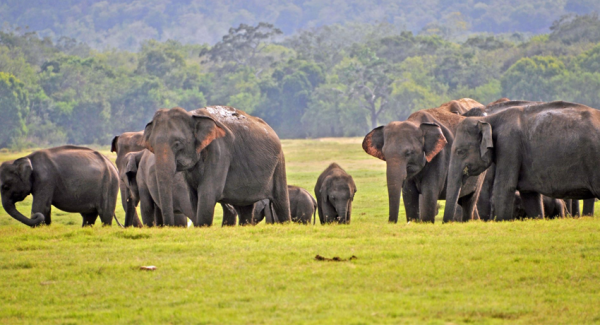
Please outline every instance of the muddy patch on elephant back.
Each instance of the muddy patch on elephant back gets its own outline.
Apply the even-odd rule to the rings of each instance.
[[[226,106],[210,106],[205,108],[210,114],[222,121],[230,122],[235,123],[240,123],[247,122],[247,117],[241,113],[236,109],[232,107]]]

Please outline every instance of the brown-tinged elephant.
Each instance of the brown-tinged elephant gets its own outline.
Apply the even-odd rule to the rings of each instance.
[[[145,226],[164,226],[162,210],[158,196],[158,183],[156,175],[155,160],[154,154],[145,149],[140,151],[128,153],[125,157],[126,165],[120,173],[121,183],[127,187],[130,196],[128,201],[140,202],[142,219]],[[175,226],[187,227],[187,217],[194,220],[194,211],[191,205],[188,188],[183,177],[182,173],[176,173],[173,182],[173,205],[175,222]]]
[[[600,112],[584,105],[560,101],[533,105],[512,107],[492,115],[481,117],[469,117],[462,121],[457,129],[455,140],[451,150],[450,169],[448,175],[448,188],[447,203],[444,213],[444,222],[451,221],[462,186],[467,178],[482,174],[493,162],[496,166],[492,197],[496,220],[506,220],[512,218],[514,203],[515,191],[519,189],[527,216],[544,216],[540,195],[565,199],[591,199],[600,196],[600,173],[595,166],[600,159]]]
[[[386,172],[389,202],[389,222],[397,223],[401,190],[406,210],[407,221],[418,220],[429,222],[434,222],[435,218],[437,200],[446,199],[446,179],[450,158],[450,148],[454,139],[454,135],[457,125],[466,118],[454,112],[464,113],[470,108],[484,106],[468,97],[443,104],[439,107],[417,111],[409,116],[406,121],[396,121],[376,128],[366,135],[362,145],[365,152],[386,162],[387,168]],[[469,220],[473,218],[478,218],[475,207],[483,178],[483,177],[470,177],[464,185],[460,202],[463,208],[462,220]]]
[[[111,146],[111,152],[115,152],[117,154],[116,161],[116,166],[120,174],[124,170],[127,162],[124,156],[131,152],[137,152],[142,150],[145,148],[143,140],[143,131],[138,132],[126,132],[113,138]],[[120,186],[122,205],[126,215],[124,223],[125,227],[133,226],[137,227],[141,227],[142,223],[139,218],[137,212],[136,207],[139,203],[136,197],[129,194],[129,189],[121,179],[119,186]]]
[[[357,189],[352,177],[346,172],[336,163],[332,163],[322,172],[318,178],[314,189],[317,202],[317,208],[321,224],[330,223],[334,223],[349,224],[351,220],[352,203]]]
[[[80,213],[83,218],[83,226],[93,225],[99,215],[103,225],[111,225],[114,214],[119,187],[119,178],[116,168],[108,159],[96,151],[88,148],[69,145],[35,151],[29,155],[15,160],[2,163],[0,167],[0,183],[2,202],[4,208],[8,214],[17,220],[29,226],[34,227],[43,223],[51,225],[51,209],[52,205],[64,211],[74,213]],[[15,203],[24,200],[29,194],[33,195],[31,219],[27,218],[16,209]]]
[[[191,192],[191,202],[196,211],[195,226],[212,226],[214,214],[214,207],[217,202],[232,204],[238,212],[241,225],[252,224],[252,212],[254,203],[263,199],[270,199],[280,222],[290,222],[290,213],[284,156],[279,138],[269,125],[262,120],[231,107],[221,106],[212,106],[188,112],[179,107],[158,110],[144,131],[144,141],[149,150],[155,154],[159,196],[165,225],[174,225],[172,194],[174,176],[176,172],[182,172]]]
[[[310,224],[311,218],[314,217],[317,209],[317,202],[313,197],[306,189],[292,185],[288,185],[291,218],[292,222],[306,224]],[[258,223],[266,218],[266,223],[272,223],[276,221],[277,216],[272,213],[269,200],[262,200],[255,203],[253,213],[253,219],[254,223]]]

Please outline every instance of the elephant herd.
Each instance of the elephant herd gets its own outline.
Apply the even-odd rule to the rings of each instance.
[[[600,158],[600,111],[583,105],[560,101],[550,102],[512,101],[504,98],[485,106],[471,99],[465,98],[444,104],[439,107],[415,112],[405,121],[392,123],[373,129],[363,140],[363,149],[369,154],[386,161],[390,222],[397,222],[400,196],[402,192],[408,221],[415,220],[433,222],[436,213],[435,201],[446,200],[443,222],[474,220],[509,220],[517,218],[541,218],[580,214],[578,200],[584,199],[583,215],[593,215],[594,200],[600,196],[600,170],[596,167]]]
[[[125,226],[187,226],[188,218],[197,226],[212,226],[215,206],[218,202],[223,208],[223,225],[250,225],[265,219],[267,223],[283,223],[291,221],[309,224],[317,210],[321,223],[350,223],[356,186],[351,176],[334,162],[318,177],[314,191],[316,199],[304,189],[287,184],[284,156],[279,138],[270,126],[261,119],[228,106],[211,106],[189,112],[179,108],[158,110],[143,131],[123,133],[113,139],[111,151],[117,152],[116,167],[98,152],[85,147],[65,146],[40,150],[25,157],[3,163],[0,167],[0,187],[3,206],[9,215],[29,226],[51,223],[51,205],[68,212],[81,213],[84,226],[94,224],[99,215],[104,225],[112,224],[119,188],[125,213]],[[385,161],[389,204],[389,222],[397,222],[401,193],[408,221],[434,222],[439,200],[446,200],[443,221],[504,220],[579,215],[579,200],[584,199],[583,214],[593,214],[594,199],[600,196],[600,170],[595,167],[600,159],[600,111],[583,105],[561,101],[548,103],[502,99],[485,106],[469,98],[464,98],[413,113],[404,121],[397,121],[375,128],[365,136],[362,146],[366,153]],[[18,212],[14,204],[33,194],[32,215],[28,218]],[[140,204],[141,221],[135,209]]]
[[[117,153],[116,168],[106,157],[88,147],[66,146],[40,150],[20,159],[4,162],[0,167],[0,186],[3,206],[9,215],[29,226],[51,223],[51,205],[68,212],[79,213],[83,216],[83,226],[94,224],[99,214],[104,225],[110,225],[114,216],[117,196],[120,187],[126,226],[187,226],[188,218],[197,226],[212,226],[215,206],[217,202],[223,207],[223,225],[243,225],[254,224],[264,219],[269,223],[282,223],[291,221],[308,224],[318,211],[321,223],[350,223],[351,203],[357,188],[352,179],[338,164],[331,164],[320,177],[315,188],[316,200],[305,189],[287,184],[284,154],[278,136],[263,120],[231,107],[212,106],[188,112],[180,108],[158,110],[144,131],[124,133],[114,138],[111,150]],[[16,210],[15,203],[23,200],[28,194],[33,194],[32,217],[28,218]],[[136,208],[139,203],[142,219],[138,217]]]

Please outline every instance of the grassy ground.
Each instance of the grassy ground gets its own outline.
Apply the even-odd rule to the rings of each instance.
[[[312,190],[318,174],[334,160],[354,176],[358,188],[351,226],[258,225],[254,227],[163,229],[80,228],[81,216],[54,211],[52,226],[32,229],[18,223],[0,209],[0,323],[13,324],[28,323],[65,324],[94,323],[269,324],[527,323],[600,323],[600,218],[591,218],[495,223],[472,222],[464,224],[388,224],[384,163],[363,153],[358,139],[324,139],[320,140],[284,140],[289,182]],[[328,257],[358,257],[353,261],[333,262],[314,260],[316,254]],[[138,270],[142,265],[155,265],[158,270],[151,272]],[[18,206],[28,216],[29,199]],[[118,206],[117,215],[123,220],[123,209]]]

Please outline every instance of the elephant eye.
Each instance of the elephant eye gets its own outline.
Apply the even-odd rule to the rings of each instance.
[[[412,155],[413,153],[413,151],[412,150],[408,150],[405,152],[405,156],[407,156],[407,157]]]
[[[456,154],[461,156],[465,154],[466,150],[461,148],[462,149],[457,149],[456,152]]]
[[[2,186],[2,190],[6,190],[5,191],[9,189],[11,187],[7,184],[3,184]]]
[[[178,150],[181,149],[182,145],[180,141],[175,141],[173,144],[173,146],[174,150]]]

